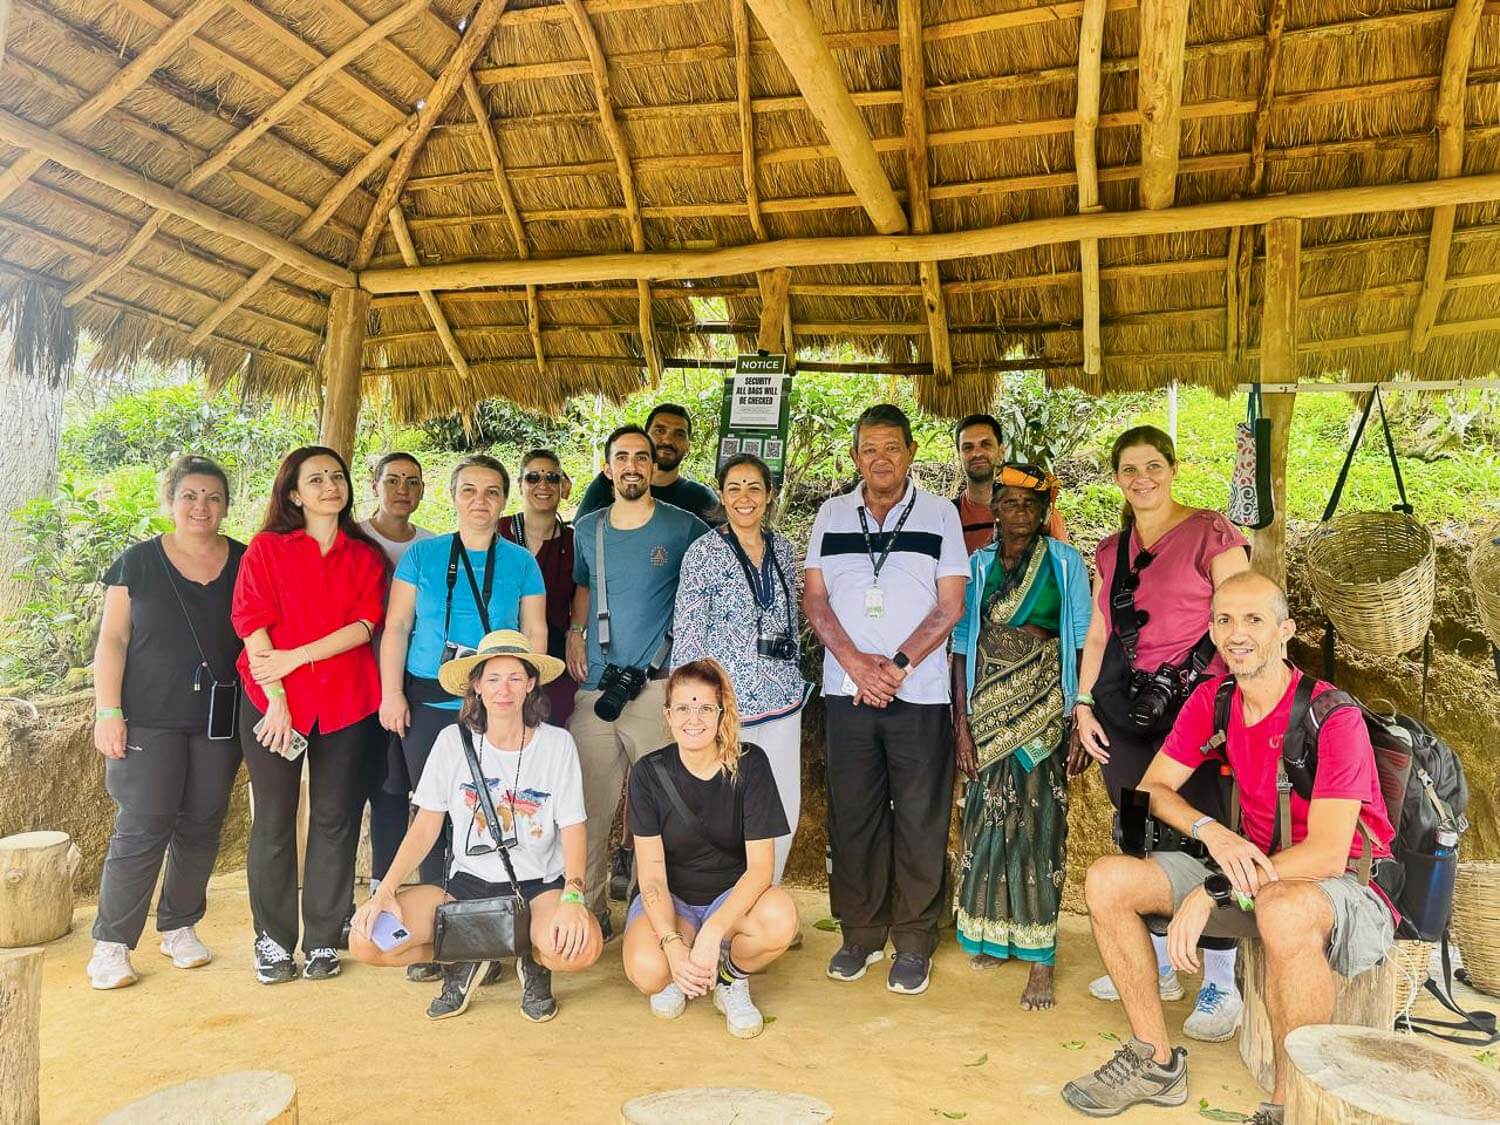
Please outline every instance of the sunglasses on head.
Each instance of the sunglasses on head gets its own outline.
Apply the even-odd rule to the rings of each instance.
[[[558,471],[543,471],[529,470],[523,474],[523,480],[526,484],[535,485],[545,480],[547,483],[555,485],[561,482],[563,475]]]

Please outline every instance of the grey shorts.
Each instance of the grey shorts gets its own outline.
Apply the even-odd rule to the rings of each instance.
[[[1335,971],[1347,978],[1355,976],[1378,964],[1384,957],[1394,938],[1394,920],[1388,907],[1374,890],[1361,884],[1351,871],[1338,877],[1319,880],[1316,885],[1329,901],[1333,915],[1333,925],[1326,951],[1328,962]],[[1201,887],[1211,870],[1195,857],[1179,852],[1152,853],[1150,858],[1162,868],[1171,885],[1173,914],[1191,892]],[[1257,936],[1255,913],[1230,906],[1213,910],[1204,931],[1204,936],[1243,938]]]

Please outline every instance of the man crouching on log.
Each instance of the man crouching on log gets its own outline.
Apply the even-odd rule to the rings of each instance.
[[[1116,854],[1099,859],[1088,870],[1085,893],[1100,956],[1120,992],[1133,1037],[1105,1065],[1063,1087],[1063,1100],[1089,1117],[1113,1116],[1136,1104],[1182,1105],[1188,1098],[1186,1051],[1170,1045],[1157,986],[1157,967],[1147,928],[1166,921],[1171,962],[1179,971],[1196,971],[1199,936],[1258,937],[1265,950],[1268,1011],[1277,1051],[1275,1093],[1250,1120],[1256,1125],[1281,1125],[1287,1070],[1281,1046],[1289,1030],[1330,1021],[1334,1006],[1334,971],[1350,978],[1378,964],[1393,938],[1394,914],[1379,892],[1349,869],[1369,839],[1372,858],[1388,857],[1394,833],[1381,797],[1372,745],[1357,709],[1339,708],[1327,716],[1318,739],[1318,759],[1310,802],[1292,794],[1286,810],[1278,809],[1278,771],[1301,676],[1283,657],[1294,630],[1282,589],[1262,575],[1247,571],[1225,580],[1214,593],[1211,634],[1237,685],[1229,690],[1226,737],[1216,736],[1215,700],[1224,677],[1209,680],[1193,693],[1141,782],[1156,823],[1190,838],[1176,851],[1148,850],[1145,858]],[[1242,835],[1196,810],[1176,792],[1207,756],[1225,762],[1239,790]],[[1331,685],[1319,682],[1299,700],[1301,708]]]

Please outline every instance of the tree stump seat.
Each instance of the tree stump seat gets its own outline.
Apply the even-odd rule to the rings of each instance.
[[[16,948],[40,945],[65,935],[71,927],[73,908],[72,880],[81,856],[67,833],[55,831],[33,831],[0,838],[0,948]]]
[[[100,1125],[295,1125],[299,1120],[296,1085],[290,1074],[267,1070],[250,1070],[190,1081],[164,1088],[119,1110],[103,1119]]]

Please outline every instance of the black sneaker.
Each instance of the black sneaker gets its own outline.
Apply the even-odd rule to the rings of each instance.
[[[846,944],[830,960],[826,972],[827,976],[835,981],[851,982],[864,977],[868,966],[878,962],[884,958],[884,949],[870,950],[858,944]]]
[[[889,991],[901,994],[916,995],[925,992],[930,982],[930,959],[917,954],[896,952],[888,976],[887,987]]]
[[[330,947],[320,947],[304,952],[305,961],[302,975],[304,979],[313,980],[329,979],[340,974],[341,966],[338,950]]]
[[[441,965],[442,985],[441,991],[430,1003],[426,1013],[428,1020],[439,1020],[461,1015],[469,1005],[481,966],[478,962]]]
[[[631,849],[620,847],[611,854],[608,894],[609,899],[620,902],[627,902],[629,898],[633,853]]]
[[[615,936],[609,911],[606,909],[598,918],[604,943],[610,942]]]
[[[442,979],[443,975],[443,967],[439,964],[432,962],[417,962],[407,965],[406,970],[406,978],[409,982],[418,983],[428,983]]]
[[[501,983],[503,976],[503,961],[496,960],[487,963],[487,967],[479,983],[479,987],[486,987]]]
[[[1246,1125],[1285,1125],[1285,1104],[1262,1102],[1248,1120]]]
[[[297,974],[296,965],[291,953],[269,936],[263,935],[255,942],[255,963],[257,979],[262,984],[284,983],[296,979]]]
[[[516,965],[518,977],[522,985],[521,1009],[523,1016],[532,1022],[539,1023],[549,1021],[557,1014],[558,1006],[551,992],[551,971],[535,961],[528,954],[517,959]]]

